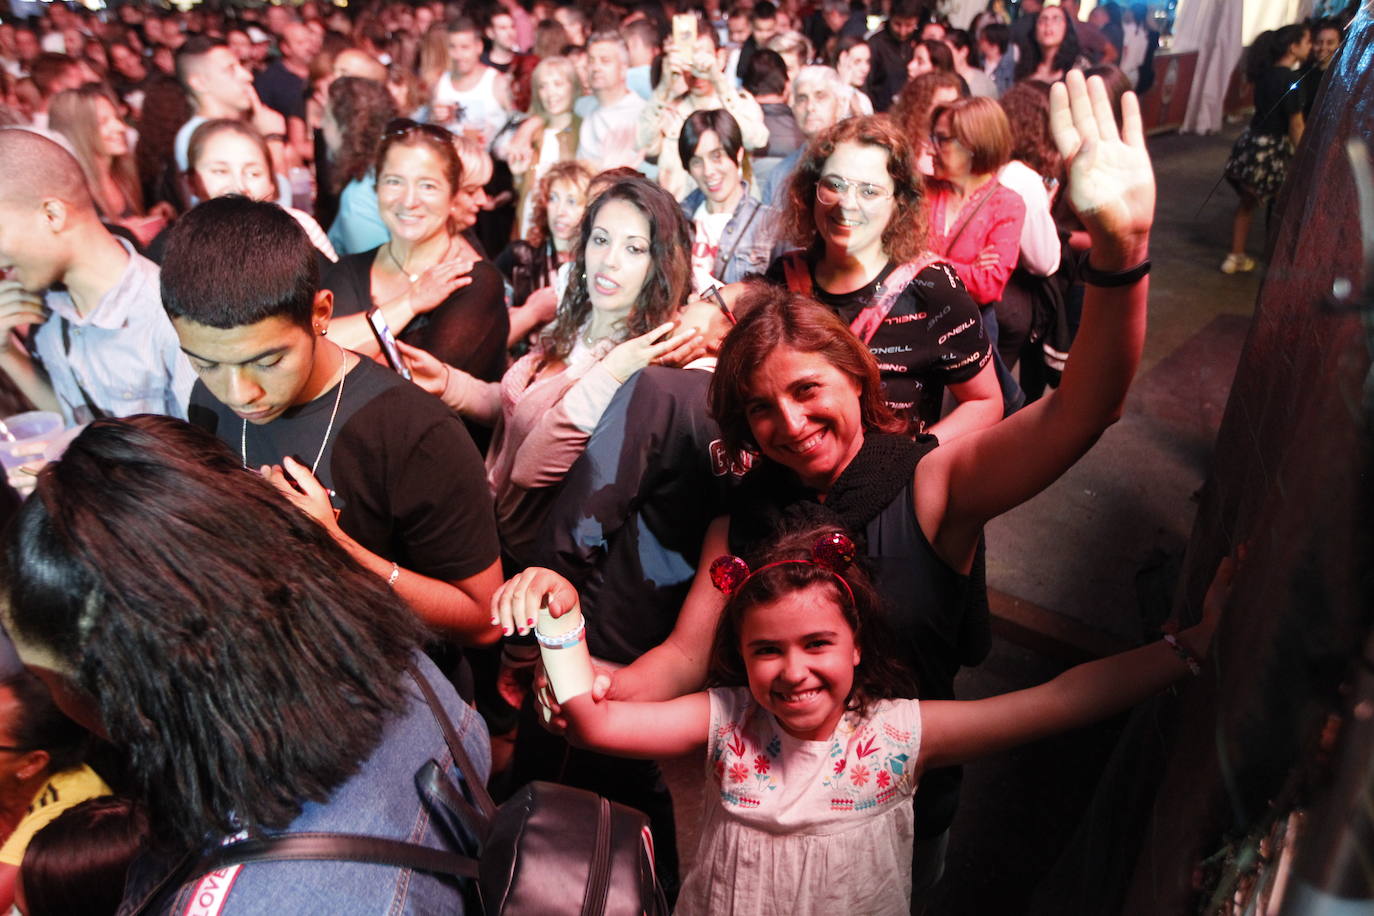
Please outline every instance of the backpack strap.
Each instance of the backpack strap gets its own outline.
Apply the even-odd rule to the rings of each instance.
[[[863,308],[850,324],[850,328],[864,344],[868,345],[878,328],[888,316],[895,304],[897,298],[917,275],[930,266],[941,260],[939,256],[927,251],[913,260],[897,266],[880,286],[878,294],[868,305]]]
[[[803,250],[798,249],[785,253],[782,257],[785,281],[787,287],[790,291],[810,296],[813,292],[813,283]]]
[[[496,805],[482,782],[475,778],[476,769],[464,748],[456,730],[430,684],[411,663],[405,669],[419,687],[445,739],[455,764],[464,775],[476,808],[485,822],[470,825],[479,835],[484,837],[496,812]]]
[[[473,879],[478,878],[478,862],[473,858],[408,842],[378,837],[342,833],[312,832],[246,839],[211,850],[193,867],[193,874],[206,874],[233,865],[265,861],[344,861],[363,862]]]

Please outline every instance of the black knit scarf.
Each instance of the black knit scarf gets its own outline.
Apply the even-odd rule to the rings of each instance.
[[[865,527],[912,481],[917,462],[938,444],[934,436],[924,435],[913,440],[907,436],[867,431],[862,447],[821,501],[819,492],[802,484],[792,470],[763,457],[745,477],[732,500],[729,541],[731,551],[755,566],[761,552],[766,551],[784,533],[824,526],[837,526],[848,530],[863,554]]]

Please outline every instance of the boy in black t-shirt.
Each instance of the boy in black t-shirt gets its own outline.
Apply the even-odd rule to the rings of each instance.
[[[458,642],[471,645],[494,642],[501,632],[490,624],[490,598],[502,581],[493,508],[482,461],[462,422],[438,400],[376,363],[328,342],[324,336],[332,311],[332,293],[321,289],[313,246],[294,218],[275,205],[230,196],[205,202],[177,221],[168,239],[161,280],[164,305],[199,378],[191,396],[190,421],[210,430],[239,452],[246,467],[259,468],[287,498],[322,524],[357,562],[386,580],[426,623]],[[275,545],[289,564],[289,545]]]

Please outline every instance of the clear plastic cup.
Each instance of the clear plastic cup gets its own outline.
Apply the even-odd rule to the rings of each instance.
[[[7,473],[26,463],[42,457],[50,442],[64,428],[61,414],[44,411],[31,411],[6,418],[0,422],[0,459]]]

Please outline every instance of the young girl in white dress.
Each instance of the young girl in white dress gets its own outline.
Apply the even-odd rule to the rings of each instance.
[[[593,701],[591,662],[582,639],[584,623],[571,585],[531,589],[520,575],[503,586],[494,602],[510,620],[532,621],[538,607],[537,635],[548,676],[572,741],[603,752],[636,757],[671,757],[705,749],[706,810],[694,867],[684,880],[675,913],[787,914],[826,913],[907,914],[910,906],[913,818],[910,798],[924,769],[959,763],[1114,715],[1185,677],[1206,653],[1232,573],[1227,561],[1209,590],[1202,623],[1153,644],[1071,669],[1044,685],[978,701],[923,701],[893,698],[913,695],[900,670],[886,658],[881,604],[866,574],[851,563],[856,549],[843,532],[820,529],[786,538],[752,573],[738,557],[722,557],[711,566],[712,581],[729,595],[713,646],[712,689],[664,702]]]

